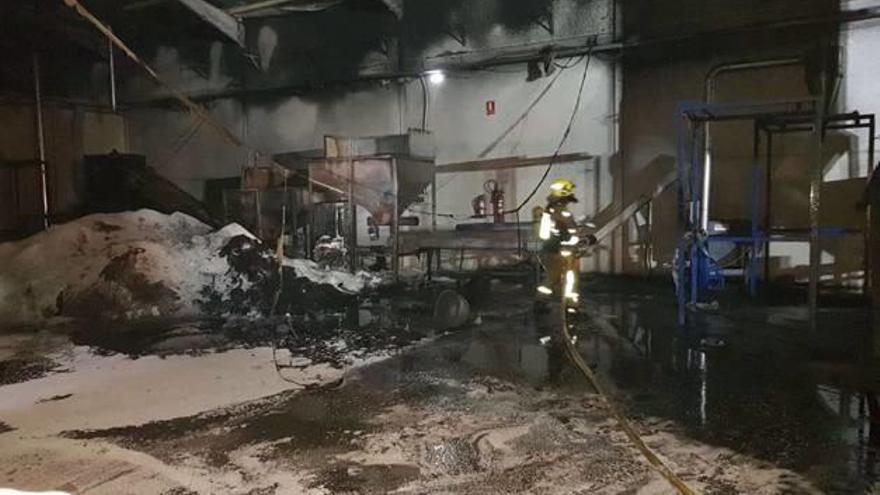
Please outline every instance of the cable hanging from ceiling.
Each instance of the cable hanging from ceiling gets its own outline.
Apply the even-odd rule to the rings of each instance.
[[[590,49],[585,56],[585,63],[576,98],[569,120],[558,145],[545,170],[538,182],[528,196],[515,209],[504,212],[506,214],[518,214],[532,199],[537,193],[549,175],[562,149],[569,137],[580,106],[587,76],[592,58],[592,48],[595,43],[594,39],[590,44]]]

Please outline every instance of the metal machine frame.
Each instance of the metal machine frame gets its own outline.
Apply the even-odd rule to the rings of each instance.
[[[436,201],[434,194],[436,181],[433,161],[412,157],[399,156],[387,153],[374,155],[312,159],[308,161],[309,180],[305,206],[308,212],[306,245],[310,251],[315,242],[314,227],[314,205],[323,202],[346,203],[347,217],[344,235],[350,244],[348,251],[349,268],[354,271],[359,263],[359,250],[365,247],[358,244],[357,206],[366,206],[378,200],[374,196],[381,195],[381,200],[391,205],[386,225],[391,229],[388,249],[392,272],[398,277],[400,265],[400,216],[407,207],[400,203],[405,192],[404,188],[416,183],[432,186],[432,217],[437,217],[434,212]],[[379,179],[387,179],[388,187],[377,186],[372,180],[376,180],[374,174],[366,170],[370,167],[375,170],[387,167],[387,176]],[[306,255],[311,258],[312,254],[309,250]]]
[[[787,117],[773,117],[756,120],[754,134],[755,143],[754,150],[754,167],[759,167],[761,136],[762,130],[766,138],[766,149],[764,187],[764,216],[763,221],[765,237],[764,242],[764,252],[769,254],[769,246],[775,236],[798,235],[790,230],[772,228],[772,204],[773,136],[777,134],[786,134],[813,131],[814,123],[810,116],[796,118]],[[825,119],[824,130],[868,129],[868,145],[867,178],[871,177],[874,168],[875,150],[876,119],[874,114],[861,114],[857,112],[829,115]],[[849,234],[866,234],[865,229],[855,231],[841,227],[820,227],[820,237],[831,237]],[[763,277],[766,282],[770,277],[769,256],[764,256]],[[868,253],[866,249],[865,256],[865,283],[863,287],[867,289]],[[755,283],[757,276],[751,276],[750,292],[753,296],[756,290]],[[752,203],[758,203],[756,194]],[[752,172],[759,173],[759,169]],[[753,219],[753,224],[758,222]]]
[[[705,247],[712,242],[731,242],[749,247],[745,276],[749,293],[755,296],[757,289],[757,269],[763,246],[764,269],[763,274],[765,281],[769,279],[769,246],[771,242],[803,239],[805,233],[773,228],[770,224],[773,162],[772,157],[773,135],[780,133],[811,132],[814,136],[816,158],[810,174],[810,228],[807,233],[810,244],[810,312],[815,315],[818,297],[819,265],[819,241],[823,238],[863,232],[839,227],[819,227],[820,197],[823,166],[821,152],[825,134],[829,130],[865,128],[869,130],[868,175],[872,172],[874,154],[875,116],[852,113],[826,115],[816,101],[793,101],[795,102],[712,104],[700,102],[681,102],[676,113],[679,219],[680,238],[674,265],[679,324],[686,323],[687,306],[699,302],[701,292],[716,269]],[[754,120],[750,227],[749,234],[709,234],[701,226],[707,224],[703,182],[705,163],[705,152],[701,148],[709,122]],[[767,139],[764,184],[761,175],[761,143],[762,131]],[[763,186],[765,206],[762,217],[759,198]]]

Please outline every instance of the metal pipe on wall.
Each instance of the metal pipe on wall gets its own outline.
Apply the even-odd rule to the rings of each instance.
[[[47,183],[46,156],[44,126],[42,110],[42,95],[40,69],[39,58],[38,54],[35,50],[32,54],[35,98],[35,116],[37,136],[37,147],[39,163],[40,182],[42,205],[42,219],[43,227],[46,231],[49,226],[49,213]]]
[[[725,63],[715,66],[707,73],[704,86],[704,101],[708,104],[713,103],[715,98],[717,78],[721,75],[726,73],[782,67],[796,65],[802,65],[805,60],[801,57],[790,57],[755,61]],[[712,169],[712,141],[710,129],[711,124],[706,121],[704,133],[704,168],[702,176],[702,187],[700,211],[700,226],[703,231],[708,230]]]

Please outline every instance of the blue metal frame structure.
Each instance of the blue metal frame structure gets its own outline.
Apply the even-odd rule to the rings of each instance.
[[[730,103],[681,102],[676,111],[679,235],[674,266],[679,325],[687,321],[687,308],[699,302],[701,291],[724,286],[724,274],[709,254],[708,245],[714,242],[725,242],[748,246],[749,252],[744,274],[749,294],[754,296],[757,291],[759,261],[763,250],[765,280],[769,279],[769,246],[771,242],[802,240],[809,239],[809,233],[790,229],[774,229],[771,224],[772,150],[773,135],[777,133],[813,132],[816,121],[816,102],[811,101]],[[701,142],[708,122],[753,120],[754,124],[754,138],[751,189],[750,228],[748,234],[710,234],[702,230],[703,175],[705,166]],[[875,116],[855,113],[824,116],[824,129],[817,136],[828,130],[860,128],[869,129],[869,176],[874,158]],[[819,228],[819,237],[830,237],[859,233],[850,229],[830,226]],[[761,175],[761,132],[766,134],[766,155],[764,184]],[[764,210],[761,209],[761,194],[764,190]]]

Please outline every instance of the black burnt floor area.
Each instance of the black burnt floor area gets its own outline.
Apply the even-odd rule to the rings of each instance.
[[[729,304],[722,296],[714,309],[695,313],[688,327],[677,327],[671,286],[668,282],[596,277],[584,285],[587,317],[579,326],[579,348],[633,420],[645,430],[657,421],[676,434],[753,457],[772,466],[793,470],[827,493],[865,493],[877,482],[879,426],[869,419],[876,403],[878,368],[870,353],[870,331],[864,309],[843,305],[822,309],[816,328],[810,326],[801,304],[795,299],[768,306],[737,299]],[[394,305],[376,299],[347,310],[349,316],[435,338],[398,353],[393,357],[352,372],[342,383],[282,395],[201,415],[110,430],[67,432],[73,438],[100,438],[150,453],[170,463],[188,455],[201,456],[208,465],[229,466],[229,452],[259,444],[259,457],[266,462],[289,462],[312,470],[315,484],[341,492],[382,493],[427,476],[435,466],[447,474],[476,469],[483,462],[478,438],[465,436],[460,442],[443,443],[436,459],[431,452],[415,453],[426,461],[422,468],[405,463],[366,464],[340,460],[372,434],[382,433],[396,410],[473,413],[486,405],[472,396],[475,383],[485,393],[499,397],[487,414],[502,423],[523,414],[506,409],[505,394],[517,395],[517,406],[546,413],[563,425],[584,414],[597,421],[607,418],[587,386],[554,345],[541,346],[540,337],[556,335],[554,315],[534,313],[528,284],[494,283],[482,310],[481,322],[443,335],[426,329],[429,297],[400,303],[408,297],[398,294]],[[636,485],[645,468],[624,450],[608,468]],[[592,449],[580,444],[570,447],[570,462],[594,462]],[[543,468],[531,465],[536,472],[511,490],[531,489]],[[400,422],[398,430],[413,429],[413,435],[427,435],[409,419]],[[716,479],[708,485],[723,494],[725,482]],[[499,478],[494,489],[506,489]],[[418,339],[400,339],[409,344]]]

